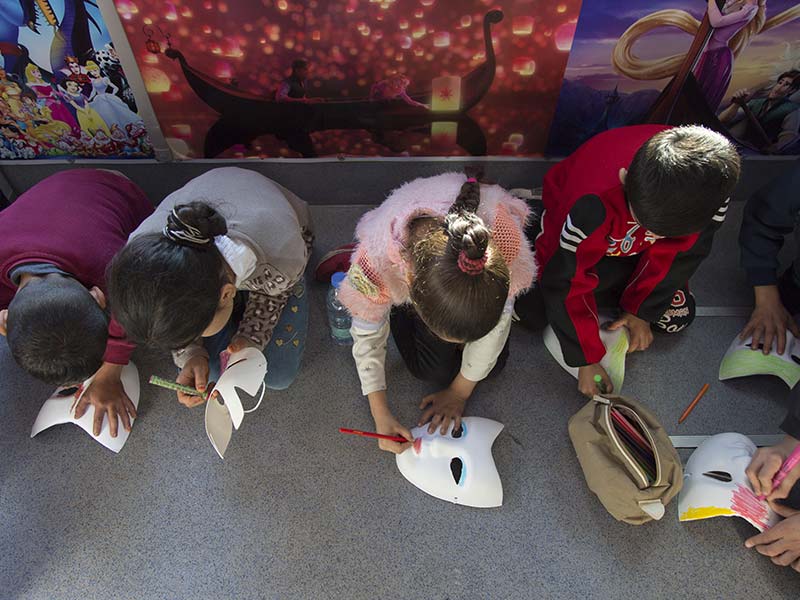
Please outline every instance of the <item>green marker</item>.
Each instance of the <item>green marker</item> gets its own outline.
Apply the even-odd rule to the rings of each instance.
[[[149,383],[160,387],[177,391],[182,392],[188,395],[199,396],[206,400],[206,393],[191,387],[180,384],[154,375],[149,378]]]
[[[601,394],[606,394],[607,392],[606,384],[603,382],[602,377],[598,374],[593,378]]]

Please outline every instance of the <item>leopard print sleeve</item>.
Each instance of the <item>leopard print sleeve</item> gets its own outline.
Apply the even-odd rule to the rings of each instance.
[[[291,294],[291,289],[272,297],[262,292],[249,292],[244,314],[237,331],[237,335],[245,337],[256,344],[263,350],[268,343]]]

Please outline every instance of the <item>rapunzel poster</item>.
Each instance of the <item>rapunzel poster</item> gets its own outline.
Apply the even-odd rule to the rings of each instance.
[[[530,0],[273,0],[238,2],[225,0],[115,0],[116,5],[162,130],[178,158],[272,157],[486,155],[536,156],[543,153],[580,6],[580,0],[541,2]]]
[[[565,156],[594,134],[614,127],[645,122],[682,123],[702,123],[735,139],[745,154],[791,155],[800,153],[800,2],[784,0],[659,0],[645,3],[632,0],[584,0],[582,10],[548,144],[548,154]]]

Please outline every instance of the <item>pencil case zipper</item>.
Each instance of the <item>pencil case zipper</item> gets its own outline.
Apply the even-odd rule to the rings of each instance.
[[[637,476],[643,486],[641,489],[646,489],[650,486],[646,475],[642,469],[637,465],[635,460],[623,445],[621,444],[611,421],[611,416],[610,411],[613,406],[609,403],[602,406],[603,412],[603,417],[608,435],[624,460],[627,464],[630,472]]]
[[[635,411],[624,405],[614,405],[614,407],[632,416],[637,422],[641,430],[649,443],[653,453],[656,473],[656,478],[653,485],[657,486],[661,485],[662,472],[661,471],[660,458],[654,438],[646,425],[639,415]]]

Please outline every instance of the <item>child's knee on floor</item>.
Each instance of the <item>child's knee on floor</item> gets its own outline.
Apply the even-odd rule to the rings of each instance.
[[[662,333],[673,334],[682,331],[690,325],[694,320],[696,316],[696,302],[693,294],[685,290],[678,290],[675,294],[670,308],[662,315],[658,322],[651,324],[654,330]]]

